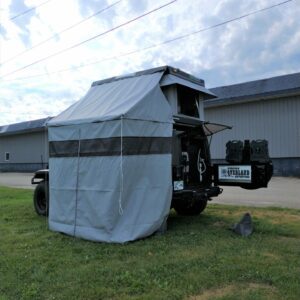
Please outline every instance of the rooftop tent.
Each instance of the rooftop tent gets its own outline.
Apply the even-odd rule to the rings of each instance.
[[[169,213],[172,192],[171,175],[171,154],[172,114],[159,85],[163,72],[142,75],[117,79],[107,82],[94,84],[83,98],[48,123],[49,129],[49,144],[50,200],[49,223],[50,229],[94,241],[115,242],[126,242],[147,236],[159,229]]]
[[[81,99],[48,123],[49,141],[49,164],[50,194],[49,229],[94,241],[123,243],[148,236],[160,229],[169,214],[172,195],[172,178],[171,174],[173,114],[170,106],[161,89],[160,84],[164,76],[171,73],[170,67],[162,67],[121,77],[117,77],[93,83],[87,94]]]

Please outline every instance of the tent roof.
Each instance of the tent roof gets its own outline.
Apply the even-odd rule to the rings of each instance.
[[[170,74],[176,75],[176,76],[195,83],[204,87],[205,84],[203,79],[200,79],[192,75],[182,71],[180,69],[169,66],[160,66],[162,67],[153,68],[141,71],[123,75],[119,76],[117,76],[102,80],[93,82],[92,86],[99,85],[106,83],[112,82],[118,80],[135,77],[143,75],[147,75],[157,73],[157,72],[162,73],[165,75]]]
[[[80,100],[71,106],[48,123],[49,126],[55,126],[76,124],[94,122],[98,122],[123,118],[147,120],[162,122],[172,122],[172,114],[171,109],[162,92],[160,86],[164,86],[174,84],[184,85],[199,91],[209,98],[216,96],[204,87],[204,81],[173,67],[165,66],[116,77],[94,82],[86,95]]]
[[[203,79],[198,78],[179,69],[169,66],[163,66],[161,67],[153,68],[133,73],[120,76],[113,77],[106,79],[98,81],[93,82],[91,86],[95,86],[107,83],[110,83],[119,80],[131,78],[143,75],[153,74],[159,72],[164,74],[160,82],[160,86],[165,86],[173,84],[178,84],[186,86],[204,93],[207,97],[207,99],[215,98],[217,97],[214,93],[209,90],[205,88],[205,83]]]

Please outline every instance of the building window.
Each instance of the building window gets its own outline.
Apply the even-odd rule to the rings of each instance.
[[[10,153],[9,152],[5,152],[5,161],[9,161],[10,159]]]

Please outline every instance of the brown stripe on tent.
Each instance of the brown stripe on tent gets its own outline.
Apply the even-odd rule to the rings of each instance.
[[[80,141],[80,152],[79,149],[79,140],[63,141],[53,141],[49,142],[49,157],[76,157],[79,155],[80,157],[99,156],[117,156],[121,155],[121,137],[113,137],[111,138],[85,139]],[[172,150],[172,137],[122,137],[123,144],[122,147],[122,155],[139,155],[162,154],[170,154]]]

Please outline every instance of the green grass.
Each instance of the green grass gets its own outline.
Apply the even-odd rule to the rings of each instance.
[[[172,211],[168,223],[168,230],[166,234],[153,236],[146,239],[123,245],[94,243],[52,232],[47,229],[46,219],[35,214],[32,203],[32,191],[0,187],[0,299],[159,299],[300,299],[300,210],[269,208],[250,208],[210,204],[201,216],[193,217],[180,217]],[[244,238],[236,235],[227,229],[234,223],[248,210],[254,218],[255,232],[250,237]]]

